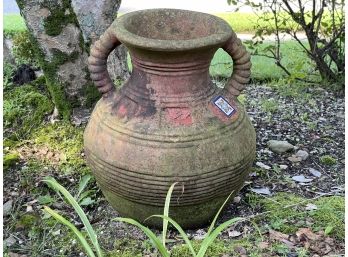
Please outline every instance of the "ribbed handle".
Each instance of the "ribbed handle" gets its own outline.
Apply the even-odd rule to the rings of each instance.
[[[109,55],[115,48],[121,44],[121,43],[117,38],[111,28],[108,28],[105,32],[91,47],[90,55],[88,59],[88,66],[91,78],[94,82],[97,87],[99,92],[103,94],[104,97],[108,95],[108,93],[114,91],[115,89],[114,85],[107,70],[107,59]]]
[[[232,36],[226,43],[222,48],[230,55],[233,61],[233,71],[231,76],[225,88],[233,95],[237,96],[240,95],[241,91],[245,89],[246,85],[250,79],[251,69],[252,63],[251,65],[250,54],[246,50],[245,46],[244,46],[239,38],[238,39],[234,31]]]

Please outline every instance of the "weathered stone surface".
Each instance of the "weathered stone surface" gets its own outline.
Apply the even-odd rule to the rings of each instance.
[[[286,141],[270,140],[267,142],[267,146],[274,152],[279,153],[283,153],[288,151],[294,149],[294,146]]]

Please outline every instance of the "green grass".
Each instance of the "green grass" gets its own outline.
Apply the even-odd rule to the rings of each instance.
[[[255,31],[255,28],[256,24],[263,26],[269,25],[268,21],[267,23],[261,20],[259,20],[259,17],[254,13],[232,12],[228,13],[216,13],[215,15],[225,20],[232,28],[236,33],[251,33]]]
[[[282,62],[286,67],[290,67],[290,71],[296,73],[296,74],[301,73],[305,74],[310,72],[314,68],[309,62],[308,58],[301,48],[296,42],[292,41],[285,41],[281,43]],[[251,59],[252,63],[252,67],[251,78],[258,81],[269,80],[277,80],[286,77],[285,72],[275,64],[275,60],[273,59],[261,56],[255,56],[253,55]],[[232,70],[231,63],[231,58],[223,49],[219,49],[215,54],[213,59],[211,63],[210,72],[213,77],[223,77],[228,78],[231,74]],[[263,43],[265,44],[256,47],[260,50],[272,44],[273,43]]]
[[[26,30],[26,26],[23,18],[18,14],[7,14],[3,16],[3,30],[5,35],[9,34],[12,35],[15,33]]]

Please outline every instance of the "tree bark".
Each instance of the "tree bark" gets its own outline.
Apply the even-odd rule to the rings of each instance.
[[[112,23],[117,16],[117,12],[121,4],[121,0],[72,0],[72,6],[77,17],[85,42],[89,45],[97,40],[105,31]],[[110,75],[113,80],[124,80],[129,77],[129,73],[127,63],[127,55],[125,47],[120,46],[111,53],[108,59],[108,71]],[[91,10],[91,6],[93,6],[93,10]]]
[[[85,108],[91,106],[100,96],[90,79],[87,64],[89,46],[111,23],[119,7],[120,1],[104,0],[87,1],[69,0],[44,0],[40,1],[34,0],[16,0],[30,33],[32,43],[34,46],[38,61],[44,73],[49,91],[53,101],[60,115],[65,119],[69,119],[73,108],[80,107]],[[125,64],[125,54],[121,52],[119,56],[118,61],[123,64],[116,64],[117,67],[121,67],[119,78],[123,79],[127,70]],[[88,13],[78,11],[80,10],[88,10]]]

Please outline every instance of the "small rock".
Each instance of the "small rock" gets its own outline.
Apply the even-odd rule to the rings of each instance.
[[[251,188],[250,190],[255,193],[265,195],[271,195],[271,193],[268,187],[263,187],[265,188]]]
[[[303,159],[300,157],[295,156],[297,155],[292,155],[291,157],[288,157],[288,160],[292,162],[299,162]]]
[[[279,165],[280,169],[285,170],[289,167],[286,165]]]
[[[228,236],[233,238],[236,237],[241,236],[239,235],[243,234],[238,231],[234,230],[230,231],[228,231]]]
[[[300,157],[302,160],[306,160],[307,159],[309,155],[308,152],[304,151],[305,150],[300,150],[296,152],[296,157]]]
[[[3,204],[3,215],[6,216],[10,215],[10,213],[12,208],[13,200],[11,200],[7,201],[7,202]]]
[[[53,231],[52,234],[52,235],[57,236],[55,235],[60,235],[60,230],[58,229],[57,231]]]
[[[256,166],[257,166],[264,169],[269,170],[271,169],[271,167],[267,165],[263,164],[265,163],[260,162],[256,162]]]
[[[27,205],[26,210],[26,212],[33,212],[33,207],[31,205]]]
[[[203,240],[205,238],[206,234],[206,232],[202,229],[198,229],[200,230],[197,230],[193,238],[195,239],[193,240]]]
[[[294,146],[286,141],[270,140],[267,142],[267,146],[274,152],[279,153],[283,153],[294,149]]]
[[[317,177],[321,177],[322,173],[321,175],[321,171],[320,173],[319,171],[312,168],[309,168],[309,172],[314,176]]]
[[[293,176],[292,179],[293,180],[297,182],[305,183],[310,182],[314,179],[305,178],[304,175],[299,175],[297,176]]]
[[[248,253],[247,252],[245,248],[241,246],[236,246],[235,248],[234,246],[234,251],[237,253],[244,255]]]
[[[241,201],[241,197],[239,196],[235,197],[234,196],[233,203],[239,203]]]
[[[9,247],[10,246],[14,245],[16,243],[16,239],[11,235],[11,236],[4,240],[4,244]]]
[[[305,208],[305,210],[316,210],[317,208],[318,207],[314,204],[308,203]]]

